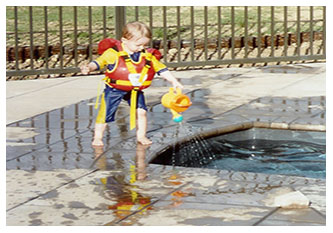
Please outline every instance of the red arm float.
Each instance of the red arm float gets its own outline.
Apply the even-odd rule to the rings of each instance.
[[[101,40],[98,45],[98,54],[101,55],[108,49],[111,48],[113,48],[119,44],[120,44],[120,41],[117,40],[112,38],[106,38],[102,40]]]
[[[146,49],[147,52],[152,54],[157,58],[155,59],[160,60],[162,57],[162,55],[160,51],[156,49],[153,48],[150,48]]]

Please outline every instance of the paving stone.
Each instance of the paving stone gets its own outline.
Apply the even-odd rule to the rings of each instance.
[[[68,208],[64,206],[40,206],[26,205],[28,206],[23,206],[7,213],[6,222],[7,226],[100,226],[104,224],[117,218],[117,215],[111,210],[92,210],[84,208]]]
[[[41,152],[37,151],[9,161],[7,163],[7,170],[13,170],[17,169],[21,170],[32,171],[38,170],[42,171],[60,169],[89,169],[92,164],[94,160],[94,154],[86,153],[78,153],[80,152],[75,153],[69,152],[70,153],[50,152]]]
[[[82,169],[78,169],[76,170],[69,170],[47,171],[33,171],[11,170],[6,172],[6,209],[9,209],[15,206],[23,203],[38,196],[65,184],[89,172],[89,171]]]
[[[72,207],[85,208],[89,210],[103,210],[110,206],[117,204],[117,201],[110,196],[108,196],[108,192],[104,192],[103,187],[92,184],[79,185],[74,182],[70,184],[57,189],[51,192],[44,196],[42,196],[37,199],[31,201],[26,205],[33,206],[38,210],[38,206],[50,206],[61,205],[67,207]],[[82,195],[83,192],[86,195]]]
[[[132,226],[176,226],[224,226],[229,226],[236,225],[240,226],[245,225],[251,225],[260,219],[263,215],[267,214],[268,210],[263,208],[252,207],[248,207],[217,205],[215,203],[215,208],[208,205],[203,206],[199,209],[191,208],[191,206],[186,206],[182,209],[182,205],[176,207],[172,207],[157,208],[151,211],[149,215],[139,217],[135,215],[119,223],[122,225],[132,221]],[[136,217],[135,221],[131,220]]]
[[[322,213],[324,215],[326,215],[326,182],[318,182],[314,184],[308,184],[299,186],[295,186],[295,190],[298,190],[308,197],[311,203],[310,202],[310,207],[311,207]]]
[[[264,220],[264,221],[258,224],[258,226],[323,226],[323,224],[306,222],[296,221],[295,222],[288,220]]]
[[[320,224],[325,225],[326,221],[325,217],[319,214],[315,211],[310,208],[302,209],[289,209],[291,210],[283,209],[281,208],[271,215],[266,219],[267,221],[272,220],[288,221],[289,222],[295,223],[299,222],[305,224],[303,223],[314,224]]]

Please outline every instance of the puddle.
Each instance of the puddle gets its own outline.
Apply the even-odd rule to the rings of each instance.
[[[265,73],[276,73],[295,74],[299,73],[310,74],[314,74],[318,72],[321,68],[319,67],[313,67],[298,65],[291,66],[289,65],[280,65],[276,66],[272,66],[260,67],[256,68],[258,69]]]
[[[207,76],[194,76],[192,77],[187,79],[185,78],[181,80],[183,81],[181,81],[183,85],[191,85],[202,84],[204,80],[207,81]]]
[[[239,74],[235,73],[233,74],[225,74],[214,76],[213,75],[212,79],[217,80],[224,80],[224,81],[229,79],[237,77],[243,74]]]
[[[95,160],[95,151],[91,146],[91,142],[93,135],[94,123],[97,112],[92,104],[95,102],[95,98],[82,101],[76,104],[68,106],[48,112],[20,121],[7,125],[7,138],[6,153],[7,169],[36,170],[44,170],[90,168]],[[111,144],[115,138],[121,139],[128,136],[128,124],[124,118],[127,117],[127,111],[124,111],[124,107],[120,106],[117,116],[117,120],[113,123],[112,127],[107,127],[105,134],[105,148],[110,148]],[[116,161],[111,161],[111,157],[121,158],[121,156],[117,157],[116,153],[110,152],[106,158],[109,165],[105,165],[105,169],[114,168],[115,164],[121,166],[122,162]],[[131,156],[135,158],[135,148]]]
[[[20,140],[34,137],[38,135],[40,133],[35,132],[35,128],[28,128],[18,127],[12,126],[14,127],[6,127],[6,139],[9,140]]]
[[[98,182],[103,185],[103,190],[100,194],[106,199],[111,200],[117,204],[107,205],[106,209],[112,210],[116,218],[111,224],[117,223],[129,215],[135,212],[140,215],[151,209],[152,197],[149,195],[143,194],[139,191],[140,187],[135,183],[138,181],[144,181],[147,177],[145,158],[147,146],[144,146],[139,143],[136,149],[136,154],[135,165],[130,163],[126,165],[122,170],[121,168],[121,173],[110,176],[104,177],[99,179]],[[106,168],[105,159],[105,154],[100,150],[101,154],[96,154],[97,158],[96,166],[102,169]]]

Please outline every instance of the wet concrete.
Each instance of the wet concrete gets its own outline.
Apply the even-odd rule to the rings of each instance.
[[[179,130],[179,126],[172,122],[170,112],[159,104],[160,96],[168,90],[165,81],[157,78],[155,84],[146,91],[149,108],[148,118],[149,122],[148,135],[153,141],[153,145],[146,147],[136,143],[134,132],[129,131],[128,106],[123,103],[118,111],[116,121],[108,127],[104,139],[105,147],[92,149],[91,142],[96,112],[93,108],[95,97],[89,99],[79,90],[72,104],[58,108],[59,104],[54,104],[54,109],[35,115],[36,111],[32,109],[30,117],[19,120],[14,120],[27,115],[26,108],[21,117],[18,109],[16,118],[7,119],[7,150],[6,154],[7,198],[7,225],[207,225],[326,225],[326,180],[300,177],[208,169],[176,167],[148,164],[158,151],[187,136],[205,132],[226,132],[242,127],[257,127],[322,131],[326,131],[325,64],[316,64],[292,65],[285,67],[214,69],[203,71],[191,71],[173,72],[185,86],[185,90],[194,104],[184,114],[187,127],[186,131]],[[266,205],[269,192],[283,187],[289,187],[293,190],[298,190],[310,199],[311,204],[308,208],[287,210]],[[8,97],[11,104],[34,93],[22,92]],[[84,85],[85,78],[81,79],[82,90],[86,90],[91,84],[91,80]],[[304,91],[293,92],[296,87]],[[52,83],[52,88],[61,87]],[[278,68],[287,72],[277,72]],[[61,94],[64,88],[59,88]],[[81,101],[76,100],[81,96]]]

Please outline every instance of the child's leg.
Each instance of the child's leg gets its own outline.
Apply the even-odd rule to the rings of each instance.
[[[94,135],[94,140],[93,138],[92,146],[103,146],[104,144],[102,138],[103,140],[103,135],[107,124],[105,123],[97,123],[95,124]]]
[[[106,121],[107,122],[111,122],[114,121],[115,114],[118,107],[123,97],[123,95],[127,93],[127,92],[117,90],[109,87],[107,85],[102,96],[101,101],[101,106],[100,106],[96,120],[94,134],[94,138],[92,144],[92,146],[103,146],[103,134],[107,125]]]
[[[136,130],[137,140],[138,142],[144,145],[147,145],[152,144],[152,141],[150,140],[146,137],[147,125],[147,114],[146,110],[142,109],[143,108],[138,108],[137,111],[137,132]]]

